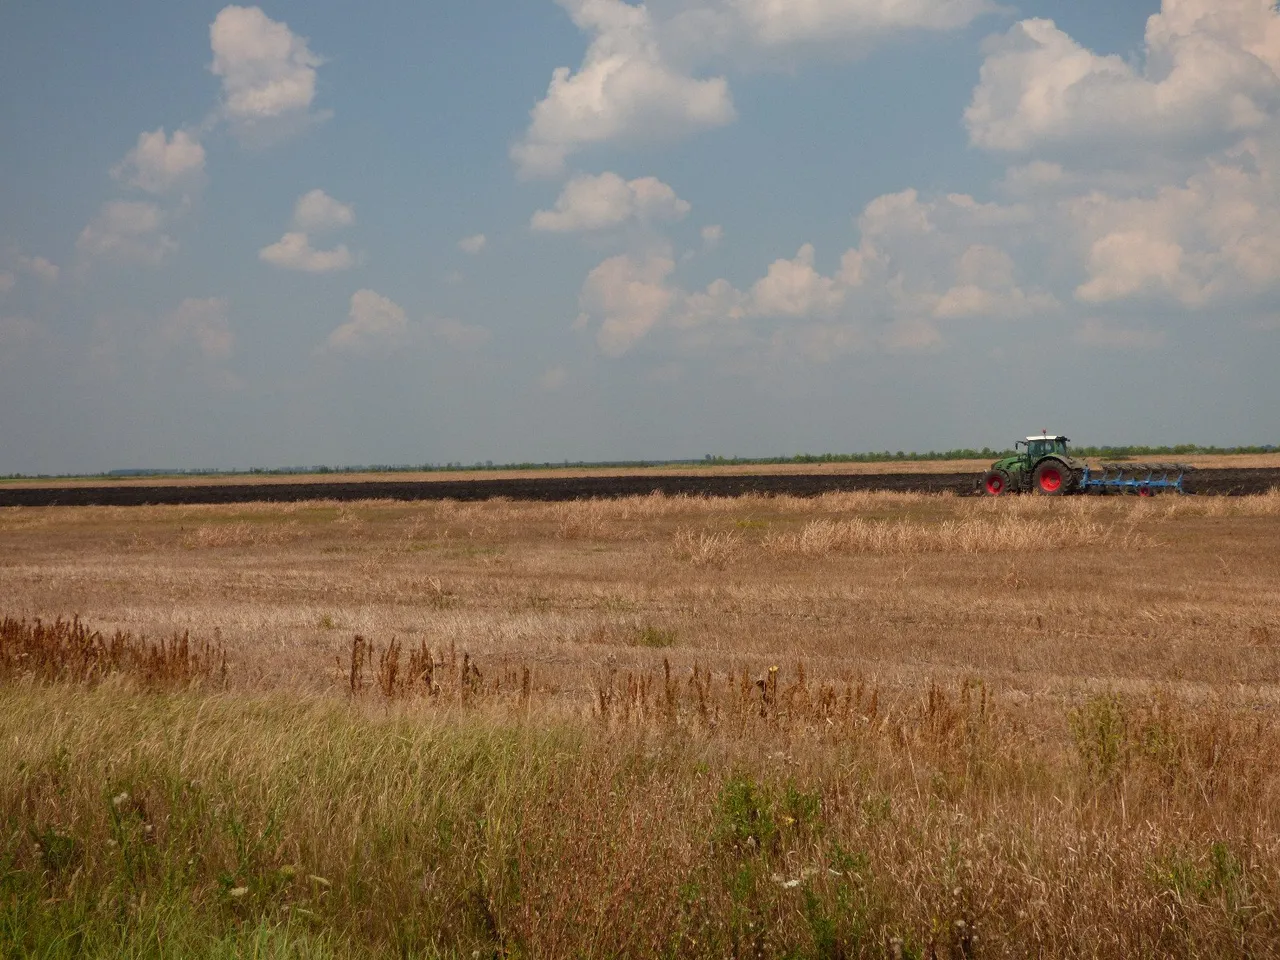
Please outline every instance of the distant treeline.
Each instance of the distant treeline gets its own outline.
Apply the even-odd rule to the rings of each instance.
[[[238,470],[208,469],[120,469],[97,475],[47,474],[0,474],[0,480],[68,479],[223,476],[284,476],[306,474],[328,474],[484,471],[513,471],[559,469],[636,469],[668,467],[783,465],[787,464],[919,462],[999,459],[1014,454],[1013,449],[997,450],[985,447],[923,452],[888,451],[852,453],[799,454],[788,456],[753,458],[707,454],[702,459],[599,461],[555,461],[496,464],[491,461],[471,463],[458,462],[390,465],[384,464],[339,466],[319,465]],[[1074,455],[1089,458],[1114,459],[1200,455],[1236,455],[1276,453],[1280,448],[1274,444],[1226,447],[1180,444],[1171,446],[1071,446]]]

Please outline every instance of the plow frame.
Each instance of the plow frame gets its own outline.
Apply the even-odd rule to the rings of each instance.
[[[1131,493],[1144,496],[1170,492],[1185,495],[1184,479],[1191,468],[1180,464],[1104,463],[1095,468],[1086,465],[1081,472],[1076,489],[1083,493]]]

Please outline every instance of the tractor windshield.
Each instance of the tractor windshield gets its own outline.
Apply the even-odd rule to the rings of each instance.
[[[1034,460],[1053,454],[1065,456],[1067,452],[1066,441],[1062,437],[1052,439],[1036,439],[1028,442],[1028,450],[1030,457]]]

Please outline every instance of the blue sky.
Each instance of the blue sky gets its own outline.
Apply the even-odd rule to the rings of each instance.
[[[1044,427],[1093,443],[1275,442],[1280,304],[1280,19],[1270,0],[997,2],[966,0],[543,0],[381,5],[281,2],[258,7],[150,2],[104,7],[53,1],[4,5],[0,26],[0,473],[86,471],[145,465],[175,467],[647,458],[1000,445]]]

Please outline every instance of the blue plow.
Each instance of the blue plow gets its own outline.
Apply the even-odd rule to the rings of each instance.
[[[1085,465],[1077,487],[1082,492],[1119,493],[1132,493],[1142,496],[1149,496],[1159,493],[1175,492],[1181,494],[1186,493],[1184,486],[1185,475],[1193,468],[1184,465],[1171,464],[1104,463],[1096,468]]]

